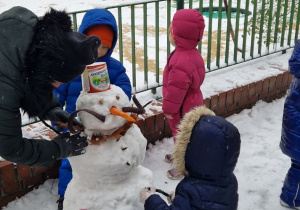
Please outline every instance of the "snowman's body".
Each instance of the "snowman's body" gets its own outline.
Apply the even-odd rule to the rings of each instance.
[[[69,210],[87,209],[88,210],[139,210],[143,209],[143,205],[139,200],[139,192],[144,187],[153,185],[152,180],[152,172],[148,169],[140,165],[144,159],[147,141],[142,134],[137,126],[133,124],[122,137],[118,140],[111,138],[99,143],[101,145],[89,145],[86,150],[86,154],[70,158],[69,159],[72,167],[73,177],[67,188],[65,195],[64,209]],[[127,96],[118,86],[111,85],[111,89],[104,92],[90,94],[82,93],[77,100],[77,109],[89,109],[106,116],[106,119],[104,123],[87,113],[79,113],[79,118],[85,127],[85,133],[90,136],[94,134],[109,135],[127,122],[124,118],[110,115],[108,109],[112,106],[119,108],[131,106]]]

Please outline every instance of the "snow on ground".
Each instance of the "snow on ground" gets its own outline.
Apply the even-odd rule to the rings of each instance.
[[[279,197],[284,178],[290,164],[290,160],[280,152],[279,146],[282,116],[284,98],[268,103],[260,101],[251,109],[243,110],[240,114],[236,114],[227,118],[227,120],[234,124],[239,130],[241,135],[241,152],[235,172],[239,183],[239,210],[251,210],[255,209],[264,210],[282,210],[287,209],[279,205]],[[165,154],[171,152],[173,145],[173,138],[166,138],[153,145],[149,145],[143,165],[153,171],[154,175],[154,183],[156,187],[167,192],[174,190],[178,182],[168,179],[166,175],[166,171],[171,168],[171,164],[165,163],[164,158]],[[10,203],[2,210],[19,210],[23,209],[38,210],[51,210],[56,209],[56,199],[58,199],[57,188],[58,181],[56,180],[48,180],[36,190],[31,192],[17,200]]]
[[[239,184],[239,210],[251,210],[255,209],[264,210],[282,210],[287,209],[279,205],[279,197],[284,179],[290,164],[290,160],[281,153],[279,146],[284,98],[268,103],[260,101],[251,109],[244,110],[240,113],[226,118],[231,122],[239,129],[241,136],[241,154],[235,171]],[[271,75],[275,75],[283,71],[279,69],[287,69],[287,62],[291,52],[289,50],[288,53],[283,55],[276,54],[271,57],[266,57],[238,66],[207,74],[203,87],[204,96],[207,97],[223,91],[261,79]],[[166,173],[172,166],[164,161],[165,154],[171,152],[173,147],[173,138],[166,138],[153,145],[149,145],[143,165],[153,171],[154,175],[154,183],[156,187],[167,192],[174,190],[178,182],[167,178]],[[55,202],[58,199],[57,190],[58,179],[53,180],[48,180],[37,189],[29,193],[21,198],[10,203],[3,210],[39,209],[50,210],[56,209],[57,205]],[[136,97],[143,103],[151,99],[153,99],[158,96],[146,92]]]

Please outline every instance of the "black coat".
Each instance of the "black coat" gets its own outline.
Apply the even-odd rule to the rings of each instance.
[[[52,45],[46,42],[48,41],[55,44],[51,38],[46,37],[50,31],[58,31],[62,30],[54,22],[52,27],[46,29],[43,24],[48,24],[39,19],[33,12],[21,7],[14,7],[0,14],[0,113],[0,156],[5,159],[14,162],[29,165],[48,165],[54,162],[60,155],[60,151],[57,145],[53,141],[28,139],[22,137],[22,132],[21,128],[22,124],[21,117],[22,108],[30,117],[42,116],[51,108],[59,105],[55,100],[52,94],[53,87],[49,79],[49,75],[45,68],[54,67],[50,65],[43,65],[44,70],[38,67],[42,66],[39,62],[44,63],[40,56],[44,56],[39,50],[43,47],[53,53]],[[65,27],[71,30],[71,21],[68,22]],[[40,32],[44,30],[47,32]]]

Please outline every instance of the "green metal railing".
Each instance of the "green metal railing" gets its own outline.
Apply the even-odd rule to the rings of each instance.
[[[285,0],[269,0],[267,6],[267,0],[254,1],[250,3],[250,0],[241,0],[234,4],[229,0],[209,0],[204,3],[200,0],[179,0],[175,1],[165,0],[149,0],[151,1],[131,3],[107,7],[105,8],[113,12],[118,22],[119,37],[118,38],[118,46],[115,50],[119,55],[119,60],[123,63],[126,61],[132,64],[129,68],[127,64],[127,70],[130,74],[132,84],[134,93],[140,92],[151,89],[155,92],[155,88],[161,86],[163,66],[166,62],[167,56],[173,48],[168,41],[169,37],[168,28],[172,16],[178,9],[185,8],[194,8],[200,11],[206,18],[206,26],[203,39],[199,43],[198,48],[202,55],[206,64],[207,72],[221,69],[225,67],[250,60],[259,57],[267,55],[293,47],[299,32],[299,28],[300,10],[298,9],[300,0],[295,1]],[[74,26],[74,30],[77,30],[79,24],[78,15],[82,15],[87,11],[83,10],[69,13],[73,18]],[[143,81],[136,81],[141,78],[136,75],[141,72],[143,73]],[[282,7],[282,3],[287,6]],[[130,21],[127,19],[130,15]]]

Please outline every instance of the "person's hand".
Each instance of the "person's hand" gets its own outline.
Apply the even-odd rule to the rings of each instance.
[[[140,192],[140,202],[144,204],[145,202],[148,198],[150,196],[154,194],[155,194],[156,190],[156,188],[154,187],[147,187],[143,188]]]
[[[59,159],[66,158],[68,157],[80,155],[85,153],[85,147],[89,146],[88,145],[87,137],[85,136],[81,136],[81,134],[79,133],[72,135],[71,136],[69,132],[65,133],[64,133],[57,136],[53,139],[51,140],[59,146],[61,153],[60,157],[57,158]]]
[[[69,118],[69,114],[65,111],[63,110],[59,107],[55,107],[48,111],[47,115],[46,113],[46,118],[51,121],[54,122],[58,122],[67,123]],[[83,127],[81,123],[77,120],[74,117],[73,124],[75,126]]]
[[[167,198],[168,203],[171,204],[175,197],[175,191],[172,191],[168,194],[171,196]]]
[[[163,114],[167,117],[165,118],[172,119],[173,119],[172,115],[168,114]]]

